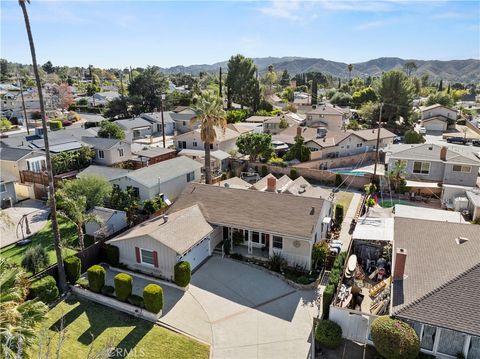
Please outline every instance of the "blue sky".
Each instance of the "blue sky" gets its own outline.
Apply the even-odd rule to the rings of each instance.
[[[164,67],[168,66],[212,63],[228,59],[233,54],[240,53],[252,57],[281,56],[304,56],[353,63],[384,56],[395,56],[404,58],[448,60],[453,59],[480,58],[480,1],[409,1],[393,0],[381,2],[355,1],[219,1],[213,2],[191,1],[168,2],[164,1],[44,1],[32,0],[28,6],[37,49],[39,64],[51,60],[54,65],[116,67],[156,65]],[[21,11],[17,1],[1,0],[1,57],[24,63],[31,63],[28,44]]]

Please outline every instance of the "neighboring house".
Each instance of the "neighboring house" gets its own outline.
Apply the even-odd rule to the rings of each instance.
[[[463,217],[463,215],[459,212],[445,210],[405,205],[398,204],[394,206],[394,218],[404,218],[419,219],[437,221],[443,222],[462,223],[468,223]]]
[[[191,123],[193,122],[191,121],[195,116],[195,112],[189,108],[184,108],[180,109],[176,109],[173,111],[167,111],[168,114],[175,123],[174,126],[176,133],[183,133],[189,132],[200,127],[200,123],[198,122]]]
[[[125,141],[131,142],[135,140],[140,139],[146,138],[153,135],[154,131],[154,127],[151,122],[150,122],[145,119],[140,117],[128,119],[122,120],[118,120],[114,122],[118,125],[124,130],[125,134]]]
[[[391,152],[387,153],[386,162],[387,166],[386,170],[394,168],[396,161],[402,161],[406,166],[405,175],[407,180],[430,182],[434,183],[437,188],[439,184],[451,184],[455,185],[475,187],[480,167],[480,160],[470,153],[466,152],[459,153],[452,149],[445,146],[443,147],[433,144],[422,144],[418,145],[409,145],[391,146]]]
[[[93,137],[83,137],[82,141],[88,144],[92,147],[95,152],[94,162],[101,165],[110,166],[114,164],[124,162],[130,159],[132,155],[131,150],[131,144],[125,141],[120,140],[116,139]]]
[[[245,181],[238,177],[232,177],[230,178],[219,182],[218,186],[223,187],[229,188],[244,189],[250,189],[251,185],[251,184]]]
[[[272,118],[274,116],[264,116],[254,115],[247,118],[246,118],[244,122],[251,123],[259,123],[263,124],[266,121]]]
[[[431,106],[425,107],[421,109],[421,115],[422,125],[429,131],[443,131],[447,130],[447,127],[454,125],[456,122],[458,115],[457,111],[455,110],[439,104],[436,104]]]
[[[168,160],[146,167],[125,173],[124,175],[111,180],[110,181],[114,186],[118,186],[120,189],[125,190],[132,188],[139,200],[143,201],[151,199],[157,196],[163,196],[165,200],[174,201],[189,182],[197,182],[201,180],[201,164],[184,156],[181,156]]]
[[[153,131],[156,133],[163,134],[162,125],[162,112],[154,112],[152,113],[145,113],[140,115],[140,117],[150,122],[153,126]],[[172,114],[177,115],[171,111],[163,111],[163,122],[165,129],[165,135],[171,136],[174,135],[175,127],[175,122],[172,117]]]
[[[210,144],[210,150],[220,150],[228,153],[232,150],[236,148],[236,140],[241,134],[229,128],[222,129],[219,127],[215,127],[216,139],[214,143]],[[177,149],[182,150],[180,149],[204,150],[204,144],[201,138],[201,129],[197,129],[192,131],[179,135],[174,138],[174,142]]]
[[[480,290],[480,246],[479,227],[474,225],[434,221],[419,219],[396,218],[394,230],[392,304],[392,315],[407,322],[413,327],[420,339],[420,347],[423,352],[442,358],[453,358],[462,353],[464,358],[480,358],[480,318],[479,303],[477,294]]]
[[[227,153],[223,151],[219,150],[215,150],[210,152],[211,158],[211,168],[212,172],[216,173],[221,172],[226,170],[228,166],[228,160],[231,156]],[[204,171],[205,155],[205,150],[200,150],[184,149],[177,153],[181,156],[185,156],[200,163],[202,166],[202,172]]]
[[[105,91],[107,92],[102,92],[96,93],[91,97],[88,100],[89,104],[94,107],[107,105],[112,100],[120,97],[120,94],[116,91]]]
[[[301,125],[303,121],[296,116],[292,116],[289,114],[278,114],[275,116],[270,118],[263,122],[263,132],[268,133],[274,135],[279,133],[289,127],[297,125]]]
[[[466,192],[466,196],[469,202],[468,205],[468,209],[471,216],[473,220],[480,220],[480,189],[476,188],[475,189],[467,190]]]
[[[294,125],[278,133],[279,134],[272,135],[272,140],[277,142],[286,144],[290,146],[295,143],[295,137],[299,136],[299,135],[303,137],[305,143],[315,138],[320,137],[326,133],[323,129],[319,129],[315,128],[305,127],[297,125]]]
[[[324,127],[331,131],[339,131],[345,128],[348,123],[348,119],[350,116],[350,110],[345,109],[338,107],[324,104],[318,105],[312,106],[312,109],[306,112],[306,118],[305,125],[309,127]]]
[[[91,236],[95,238],[104,238],[112,235],[120,231],[128,226],[126,212],[103,207],[96,206],[87,213],[95,215],[97,221],[90,221],[85,224],[85,234]]]
[[[3,168],[0,177],[0,200],[1,208],[5,208],[12,207],[16,202],[17,204],[17,199],[15,187],[16,178],[7,172],[3,172]]]
[[[90,165],[79,173],[76,177],[81,177],[87,175],[101,177],[110,182],[122,177],[132,171],[132,170],[120,168],[112,167],[108,167],[96,165]]]
[[[282,256],[290,266],[302,266],[308,271],[311,267],[311,253],[313,244],[325,237],[328,226],[322,222],[331,212],[331,203],[320,199],[306,198],[267,192],[260,192],[200,184],[189,184],[164,217],[156,217],[107,242],[120,248],[120,261],[135,269],[172,279],[174,265],[180,261],[188,261],[194,270],[211,255],[216,246],[226,239],[231,240],[234,233],[241,234],[243,241],[234,246],[232,240],[233,251],[243,250],[250,256],[260,256],[265,260],[276,253]]]
[[[171,159],[176,157],[176,152],[174,149],[159,147],[141,147],[141,149],[131,150],[134,156],[132,159],[136,165],[137,168],[142,167],[148,166],[167,160]],[[137,146],[139,144],[133,144]]]
[[[241,123],[232,123],[227,125],[227,127],[241,134],[252,133],[263,133],[263,128],[262,124],[253,122],[249,123],[243,122],[239,122]]]

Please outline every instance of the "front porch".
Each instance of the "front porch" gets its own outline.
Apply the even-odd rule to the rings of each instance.
[[[282,239],[267,233],[243,229],[228,227],[223,227],[223,235],[224,239],[230,242],[230,252],[240,254],[245,257],[256,258],[256,259],[265,260],[269,258],[273,252],[273,243],[274,240]]]
[[[268,260],[269,256],[269,252],[267,247],[257,248],[256,247],[252,248],[252,253],[248,253],[248,247],[244,245],[236,245],[231,252],[231,253],[235,253],[240,254],[245,257],[249,257],[262,260]]]

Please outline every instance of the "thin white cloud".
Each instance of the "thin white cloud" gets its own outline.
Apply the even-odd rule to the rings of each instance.
[[[372,29],[381,28],[392,24],[398,21],[397,19],[393,19],[389,18],[391,19],[386,19],[370,21],[360,24],[354,28],[357,30],[368,30]]]
[[[278,18],[288,19],[295,20],[299,20],[300,16],[295,13],[301,8],[300,1],[296,0],[292,1],[279,0],[275,0],[270,2],[268,6],[260,8],[260,12],[267,15]]]

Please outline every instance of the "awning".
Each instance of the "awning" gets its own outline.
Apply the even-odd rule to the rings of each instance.
[[[408,180],[406,181],[406,185],[407,187],[426,188],[440,188],[440,184],[437,182],[430,182],[416,181],[412,181]]]

